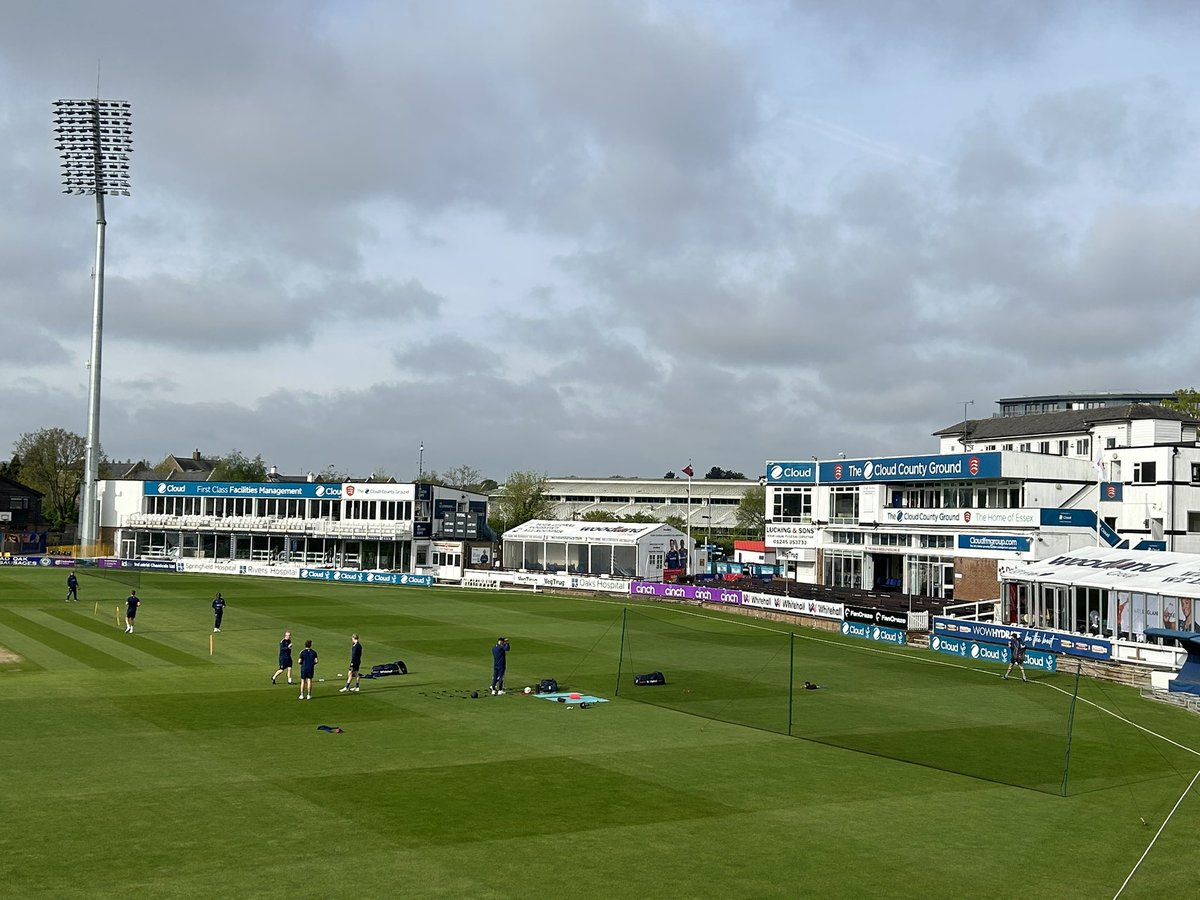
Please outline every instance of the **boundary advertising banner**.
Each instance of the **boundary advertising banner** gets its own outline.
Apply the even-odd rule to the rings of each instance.
[[[1007,645],[1003,645],[934,635],[929,635],[929,650],[936,652],[976,660],[1005,664],[1011,661],[1011,651]],[[1057,671],[1057,656],[1052,653],[1031,650],[1027,650],[1025,660],[1026,667],[1052,672]]]
[[[849,621],[843,621],[840,630],[843,635],[863,639],[894,645],[905,645],[907,641],[907,633],[899,629],[878,626]]]
[[[1006,644],[1013,631],[1019,632],[1026,647],[1033,650],[1104,660],[1112,659],[1112,643],[1107,640],[1080,635],[1066,634],[1014,625],[1001,625],[947,617],[933,617],[933,632],[935,636],[967,639],[996,644]]]
[[[630,586],[630,594],[634,596],[649,597],[659,597],[671,599],[683,599],[732,605],[741,605],[743,601],[742,591],[730,590],[712,587],[633,581]]]

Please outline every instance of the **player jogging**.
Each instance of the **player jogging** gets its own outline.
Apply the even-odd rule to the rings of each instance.
[[[126,627],[125,631],[130,634],[134,633],[134,622],[140,602],[134,589],[127,599]]]
[[[361,680],[360,670],[362,658],[362,645],[357,634],[352,634],[352,641],[351,656],[349,662],[346,683],[339,692],[344,693],[350,691],[359,693]],[[354,687],[350,686],[353,679]]]
[[[78,580],[74,572],[68,574],[66,582],[67,586],[67,590],[66,601],[73,601],[78,602]]]
[[[1006,681],[1015,665],[1020,671],[1022,681],[1028,682],[1023,664],[1025,659],[1026,650],[1020,632],[1014,631],[1010,635],[1008,643],[1010,652],[1010,663],[1003,677]]]
[[[290,631],[285,631],[283,638],[280,642],[279,647],[278,668],[272,677],[272,683],[275,684],[277,677],[285,671],[287,672],[287,684],[293,684],[292,673],[291,669],[293,665],[292,656],[292,644]]]

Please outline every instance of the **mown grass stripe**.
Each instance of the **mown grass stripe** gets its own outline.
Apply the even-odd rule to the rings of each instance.
[[[135,664],[97,649],[84,642],[66,636],[49,627],[33,621],[9,610],[0,609],[0,623],[23,635],[39,642],[52,649],[60,652],[89,668],[113,670],[136,668]]]
[[[68,625],[80,628],[109,640],[122,643],[123,648],[127,646],[128,638],[123,631],[118,632],[115,627],[107,622],[86,615],[80,616],[77,610],[57,609],[47,611],[47,614],[61,620]],[[134,649],[172,665],[191,666],[206,664],[209,660],[208,654],[192,654],[157,642],[143,635],[139,635]]]

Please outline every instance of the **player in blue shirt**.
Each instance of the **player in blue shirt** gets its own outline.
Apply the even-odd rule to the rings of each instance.
[[[312,645],[312,640],[306,640],[305,645],[299,656],[301,690],[299,699],[311,699],[312,682],[315,674],[315,667],[318,662],[318,656]]]
[[[501,636],[492,648],[493,662],[493,674],[491,684],[491,695],[504,695],[503,683],[506,667],[506,656],[510,646],[507,638]]]
[[[1019,632],[1013,631],[1009,638],[1010,662],[1003,678],[1007,680],[1014,666],[1018,667],[1021,673],[1022,681],[1028,682],[1023,664],[1025,659],[1026,650]]]
[[[78,579],[73,571],[67,577],[67,592],[66,601],[78,601]]]
[[[131,634],[134,632],[134,622],[140,602],[134,589],[127,599],[126,627],[125,632]]]
[[[359,693],[361,680],[360,670],[362,658],[362,645],[357,634],[353,634],[351,654],[347,675],[346,684],[339,692],[344,693],[350,691]],[[352,679],[355,683],[354,688],[350,687]]]
[[[292,656],[292,644],[290,631],[285,631],[284,636],[279,645],[278,669],[271,678],[273,684],[275,684],[277,677],[286,670],[288,678],[287,683],[293,684],[292,674],[291,670],[293,665]]]
[[[223,613],[226,603],[220,592],[217,592],[212,602],[212,606],[215,616],[213,632],[216,633],[220,632]]]

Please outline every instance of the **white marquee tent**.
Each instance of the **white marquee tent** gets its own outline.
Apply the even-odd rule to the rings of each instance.
[[[1085,547],[1006,571],[1003,576],[1010,617],[1007,621],[1017,621],[1016,617],[1032,615],[1035,622],[1048,619],[1053,626],[1073,631],[1089,631],[1135,636],[1152,627],[1189,628],[1196,626],[1196,598],[1200,598],[1200,555],[1171,552],[1127,550],[1102,547]]]
[[[505,569],[587,575],[609,575],[625,578],[660,578],[665,568],[687,568],[687,563],[694,550],[685,534],[671,526],[659,523],[633,523],[545,520],[532,520],[507,531],[503,536],[503,560]]]

